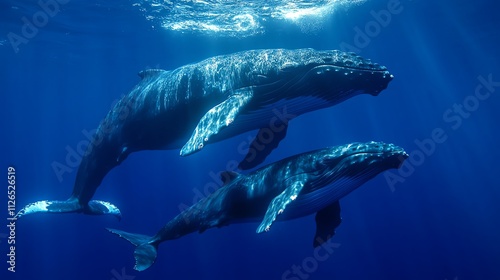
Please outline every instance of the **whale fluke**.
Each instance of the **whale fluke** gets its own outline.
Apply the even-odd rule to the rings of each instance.
[[[121,213],[118,207],[106,201],[94,200],[89,201],[85,207],[80,204],[78,200],[79,199],[71,198],[65,201],[53,201],[45,200],[32,203],[27,205],[19,211],[16,215],[17,218],[30,214],[37,213],[83,213],[93,215],[104,215],[108,214],[117,217],[120,221],[121,217]]]
[[[107,228],[105,228],[109,231],[130,242],[134,245],[137,246],[134,252],[134,255],[136,262],[134,269],[138,271],[142,271],[148,268],[155,262],[157,254],[157,243],[151,243],[152,237],[140,234],[136,234],[124,232],[124,231]]]

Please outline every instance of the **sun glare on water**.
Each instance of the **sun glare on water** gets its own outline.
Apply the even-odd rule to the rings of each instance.
[[[305,26],[313,26],[317,27],[324,23],[323,18],[330,15],[340,7],[346,7],[364,2],[366,0],[298,0],[294,1],[278,0],[241,1],[237,0],[201,0],[176,2],[170,1],[160,2],[153,0],[143,0],[133,5],[142,11],[147,19],[153,22],[159,22],[162,27],[168,30],[201,33],[232,37],[246,37],[264,33],[266,20],[271,19],[281,21],[288,21],[299,25],[303,31],[307,32]]]

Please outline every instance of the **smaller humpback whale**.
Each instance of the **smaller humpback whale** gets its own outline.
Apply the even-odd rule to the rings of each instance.
[[[316,247],[324,243],[334,235],[335,229],[341,222],[339,200],[378,174],[392,168],[398,168],[408,156],[403,149],[394,145],[377,142],[356,143],[299,154],[266,166],[247,175],[242,175],[231,172],[221,175],[224,185],[212,194],[184,211],[169,222],[153,237],[129,233],[114,229],[109,230],[137,246],[134,253],[136,261],[135,269],[141,271],[151,266],[156,258],[158,245],[162,242],[178,238],[196,231],[202,232],[210,228],[245,222],[261,221],[256,233],[268,231],[275,220],[288,220],[316,213],[316,232],[313,244]]]
[[[18,217],[36,212],[61,213],[76,212],[94,215],[111,214],[120,217],[120,210],[110,202],[91,200],[107,173],[126,159],[130,153],[145,150],[180,149],[180,154],[184,156],[197,152],[208,144],[226,139],[248,131],[260,129],[258,135],[266,136],[266,132],[272,131],[271,142],[261,145],[257,136],[251,146],[264,147],[257,152],[252,148],[240,165],[240,169],[254,168],[264,160],[285,136],[289,120],[302,114],[335,105],[359,94],[370,94],[375,96],[385,89],[393,77],[386,68],[354,54],[335,50],[319,51],[311,49],[288,50],[284,49],[268,49],[264,50],[252,50],[209,58],[200,62],[183,66],[171,71],[156,69],[145,70],[139,74],[142,79],[131,92],[120,100],[101,123],[82,160],[77,173],[71,197],[64,201],[44,200],[29,204],[18,213]]]

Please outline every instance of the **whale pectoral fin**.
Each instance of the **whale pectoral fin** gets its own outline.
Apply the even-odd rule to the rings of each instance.
[[[257,229],[257,233],[261,233],[265,231],[269,231],[271,225],[276,219],[278,215],[282,214],[288,204],[294,200],[295,200],[305,184],[305,180],[300,179],[296,180],[279,195],[274,198],[269,205],[263,220]]]
[[[242,170],[247,170],[255,167],[263,162],[266,158],[279,144],[281,140],[285,138],[287,131],[287,125],[277,128],[275,124],[270,123],[269,127],[262,128],[258,131],[257,135],[252,142],[249,147],[261,147],[257,149],[250,148],[247,154],[243,160],[239,164],[238,168]],[[262,143],[261,139],[266,139],[271,138],[271,141],[267,143]]]
[[[249,88],[244,90],[240,90],[221,103],[209,110],[201,119],[187,143],[183,146],[180,152],[180,156],[185,156],[198,151],[203,148],[205,142],[209,140],[211,136],[215,135],[222,129],[230,125],[241,110],[251,99],[253,95],[252,91]]]
[[[341,221],[340,210],[341,212],[339,201],[336,202],[317,212],[315,217],[316,225],[316,233],[313,242],[313,246],[316,247],[320,246],[331,238],[332,238],[335,233],[335,229],[340,225]]]

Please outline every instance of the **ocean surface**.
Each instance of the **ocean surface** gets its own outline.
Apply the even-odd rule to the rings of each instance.
[[[0,192],[0,279],[49,280],[218,279],[378,279],[455,280],[500,279],[500,148],[500,62],[499,3],[490,0],[462,1],[387,0],[347,1],[165,1],[1,0],[0,5],[0,118],[1,127],[0,175],[3,179]],[[78,164],[71,151],[77,151],[119,98],[128,93],[139,82],[138,71],[150,68],[172,69],[216,55],[261,48],[305,48],[338,49],[352,51],[388,67],[395,78],[379,96],[360,95],[336,106],[303,115],[291,121],[287,136],[263,164],[270,163],[291,155],[324,147],[371,140],[390,142],[405,148],[410,155],[404,170],[381,174],[341,200],[342,218],[329,252],[319,258],[311,246],[315,229],[314,216],[276,224],[268,233],[255,234],[258,224],[239,224],[192,234],[161,244],[155,265],[143,272],[134,271],[133,245],[105,231],[106,227],[152,235],[179,212],[179,204],[190,205],[209,183],[220,183],[213,178],[232,160],[241,160],[237,145],[256,133],[248,133],[205,147],[202,152],[180,158],[178,150],[136,152],[108,174],[93,198],[109,201],[120,207],[124,218],[120,221],[110,216],[91,216],[79,214],[39,214],[24,217],[8,228],[8,167],[15,168],[15,210],[31,202],[44,199],[66,199],[71,194]],[[58,175],[53,168],[56,163],[67,165],[67,172]],[[9,270],[13,246],[15,254],[15,273]]]

